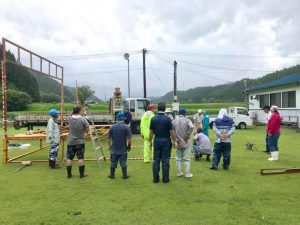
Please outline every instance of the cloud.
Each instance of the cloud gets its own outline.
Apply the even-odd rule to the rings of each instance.
[[[80,85],[90,85],[100,97],[112,93],[115,86],[120,86],[123,92],[127,94],[127,63],[122,56],[126,52],[130,52],[130,66],[131,86],[132,94],[136,96],[142,96],[143,91],[142,70],[142,55],[136,53],[144,48],[157,51],[147,53],[147,93],[151,96],[161,95],[173,89],[173,61],[178,60],[178,89],[185,89],[201,86],[217,84],[249,77],[258,77],[267,73],[254,71],[273,71],[299,63],[299,58],[289,58],[288,56],[300,55],[300,28],[299,24],[300,16],[298,12],[299,4],[297,0],[290,0],[283,3],[279,0],[269,1],[234,1],[226,0],[208,1],[192,0],[188,1],[174,0],[170,2],[138,0],[128,1],[103,1],[89,0],[84,2],[77,0],[71,2],[58,0],[48,1],[29,0],[23,3],[16,0],[6,1],[0,0],[0,4],[5,7],[0,8],[0,35],[54,60],[65,67],[66,83],[74,86],[76,79]],[[64,56],[106,53],[104,52],[119,52],[119,54],[91,58],[85,57],[72,58],[68,57],[57,58],[53,56]],[[253,70],[248,72],[242,71],[218,70],[210,67],[220,67]],[[272,56],[270,57],[229,57],[229,55]],[[211,68],[182,63],[183,61],[206,66]],[[167,52],[183,52],[183,54],[172,54]]]

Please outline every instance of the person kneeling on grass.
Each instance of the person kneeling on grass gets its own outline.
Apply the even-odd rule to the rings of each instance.
[[[131,139],[132,135],[130,129],[124,122],[125,117],[124,113],[118,113],[116,117],[117,117],[117,123],[111,126],[108,133],[110,156],[111,161],[109,178],[114,179],[115,177],[115,170],[117,167],[118,161],[119,161],[122,171],[123,179],[128,179],[129,177],[127,174],[127,155],[128,153],[131,149]]]
[[[222,155],[223,155],[223,169],[228,171],[230,163],[231,147],[231,142],[230,138],[233,133],[234,133],[235,129],[235,125],[232,119],[233,118],[228,117],[227,110],[225,109],[221,109],[219,113],[218,118],[215,120],[213,125],[213,129],[216,135],[216,138],[213,153],[213,160],[212,167],[209,169],[216,170],[217,168],[220,160]]]
[[[204,134],[202,128],[198,128],[197,130],[197,134],[194,136],[194,140],[193,149],[196,162],[197,161],[202,158],[203,155],[206,155],[206,161],[210,161],[210,156],[213,152],[212,151],[211,143],[207,135]]]

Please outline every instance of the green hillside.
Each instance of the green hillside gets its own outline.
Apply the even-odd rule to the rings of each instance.
[[[36,80],[32,74],[26,69],[24,67],[20,66],[7,62],[6,65],[7,85],[8,89],[12,90],[13,89],[20,92],[25,92],[29,94],[33,102],[40,102],[40,94],[38,84]],[[9,51],[7,53],[7,60],[9,61],[16,62],[16,59],[14,55]],[[0,45],[0,52],[2,53],[2,45]],[[1,53],[0,56],[1,61],[2,59],[2,55]],[[0,67],[0,71],[1,73],[1,69]]]
[[[245,100],[245,95],[244,91],[245,91],[244,81],[246,81],[248,89],[257,85],[274,80],[278,79],[282,77],[291,75],[296,73],[300,73],[300,64],[292,67],[288,68],[268,74],[260,78],[254,79],[244,79],[237,81],[233,83],[229,83],[221,85],[213,86],[199,87],[187,90],[188,91],[178,91],[178,98],[180,102],[204,103],[207,102],[241,102]],[[173,92],[168,92],[167,94],[155,100],[156,101],[162,100],[168,102],[173,101]]]

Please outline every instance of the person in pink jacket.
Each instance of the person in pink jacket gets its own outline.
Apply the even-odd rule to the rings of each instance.
[[[280,136],[281,118],[281,117],[278,112],[278,107],[273,105],[270,109],[272,114],[271,118],[269,120],[267,125],[268,139],[268,146],[271,152],[271,156],[273,156],[267,160],[271,161],[277,161],[279,157],[279,153],[278,142]]]

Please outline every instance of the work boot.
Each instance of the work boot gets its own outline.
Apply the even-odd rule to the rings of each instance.
[[[72,176],[72,172],[71,174],[72,168],[72,166],[67,166],[67,172],[68,176],[66,177],[71,178]]]
[[[212,161],[210,159],[210,155],[207,155],[206,157],[206,161]]]
[[[56,166],[56,161],[50,160],[50,165],[51,169],[57,169],[61,167],[57,165]]]
[[[110,168],[110,175],[107,177],[113,179],[115,178],[115,168]]]
[[[127,174],[127,167],[123,167],[122,170],[123,179],[128,179],[129,177]]]
[[[185,161],[185,170],[186,174],[185,177],[189,178],[193,177],[193,174],[190,173],[190,161]]]
[[[80,179],[81,178],[83,178],[87,176],[87,175],[84,174],[85,170],[85,165],[81,166],[79,166]]]

